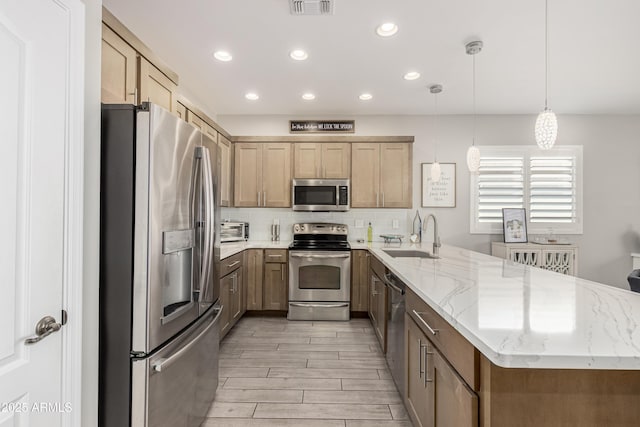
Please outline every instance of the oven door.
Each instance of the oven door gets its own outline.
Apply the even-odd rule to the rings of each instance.
[[[351,256],[350,251],[289,251],[289,280],[290,286],[289,301],[340,302],[350,302],[350,276]]]

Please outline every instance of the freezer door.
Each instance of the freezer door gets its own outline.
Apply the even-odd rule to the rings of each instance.
[[[136,134],[135,226],[134,243],[134,271],[132,352],[149,353],[186,327],[198,317],[199,309],[194,281],[195,271],[199,266],[196,245],[197,224],[194,205],[200,201],[195,196],[200,185],[198,173],[199,165],[198,151],[201,147],[202,135],[198,130],[156,105],[149,104],[148,109],[142,109],[137,113]]]
[[[221,307],[215,306],[194,325],[170,342],[150,358],[132,361],[132,415],[131,426],[158,427],[198,427],[204,420],[215,395],[218,384],[218,361]]]

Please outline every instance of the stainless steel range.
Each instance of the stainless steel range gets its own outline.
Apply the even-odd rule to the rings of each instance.
[[[350,246],[347,240],[348,227],[342,224],[320,223],[304,223],[293,225],[293,242],[289,247],[289,301],[288,320],[349,320],[350,306],[350,277],[351,257]]]

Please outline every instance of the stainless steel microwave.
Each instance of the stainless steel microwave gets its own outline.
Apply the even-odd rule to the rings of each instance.
[[[349,211],[350,199],[349,179],[293,179],[292,186],[292,205],[294,211]]]

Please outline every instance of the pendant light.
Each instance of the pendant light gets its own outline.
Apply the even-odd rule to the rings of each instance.
[[[480,150],[475,146],[476,126],[476,95],[475,62],[475,55],[481,51],[483,47],[483,41],[472,41],[465,45],[466,51],[467,54],[472,56],[473,68],[472,93],[473,103],[473,132],[472,145],[467,152],[467,165],[470,172],[474,173],[479,170],[480,162]]]
[[[435,134],[434,143],[434,161],[431,167],[430,174],[431,178],[434,183],[439,181],[441,177],[441,168],[440,164],[437,160],[437,152],[438,124],[438,104],[437,102],[438,94],[442,92],[443,88],[441,84],[438,84],[430,86],[430,92],[435,95],[434,100],[434,109],[435,113],[434,118],[434,136]]]
[[[556,116],[551,109],[548,108],[548,0],[545,0],[545,108],[538,116],[535,125],[535,140],[540,149],[551,149],[556,142],[558,126]]]

